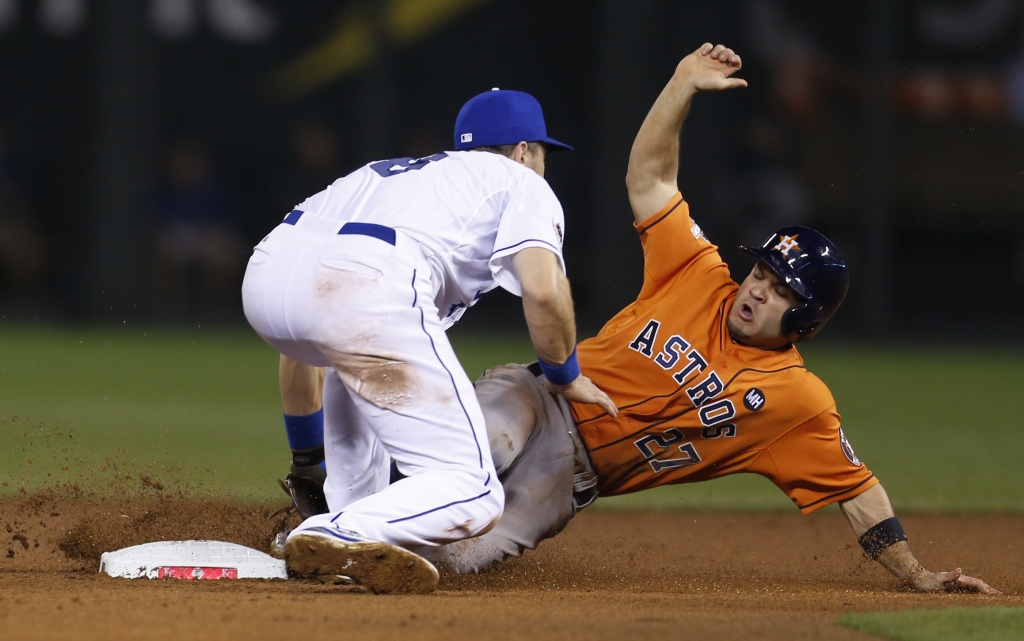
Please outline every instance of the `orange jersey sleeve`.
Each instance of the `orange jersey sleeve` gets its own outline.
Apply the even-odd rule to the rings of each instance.
[[[700,481],[740,472],[758,473],[770,479],[805,513],[854,496],[878,482],[853,454],[841,433],[834,401],[826,385],[807,370],[795,347],[769,351],[732,343],[725,323],[738,288],[717,251],[689,216],[688,206],[678,193],[659,213],[637,226],[645,257],[644,283],[637,299],[609,321],[596,336],[578,345],[582,372],[608,393],[621,410],[618,418],[609,417],[597,405],[572,404],[572,412],[599,479],[601,495],[623,494],[668,484]]]
[[[878,481],[860,462],[839,425],[839,417],[834,407],[791,429],[765,448],[747,471],[763,475],[783,490],[803,513],[810,513],[833,502],[847,500],[876,485]]]

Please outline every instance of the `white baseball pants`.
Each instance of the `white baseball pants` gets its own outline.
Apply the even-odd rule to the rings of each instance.
[[[501,515],[505,499],[491,456],[483,415],[472,386],[447,339],[434,302],[437,289],[431,267],[416,243],[399,233],[394,244],[369,235],[337,235],[342,222],[306,214],[294,226],[281,224],[253,250],[242,287],[245,314],[256,332],[280,352],[307,364],[329,367],[324,396],[327,481],[324,489],[331,512],[305,520],[292,534],[315,526],[336,527],[372,539],[406,547],[441,545],[487,532]],[[388,486],[390,459],[407,478]]]

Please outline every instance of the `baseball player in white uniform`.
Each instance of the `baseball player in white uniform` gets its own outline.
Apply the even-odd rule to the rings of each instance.
[[[444,333],[481,295],[499,286],[521,297],[530,335],[553,392],[616,411],[609,398],[580,373],[575,354],[575,319],[561,251],[564,221],[561,205],[543,177],[547,150],[572,148],[548,137],[540,105],[532,96],[518,91],[491,90],[466,102],[456,121],[455,150],[424,157],[372,161],[302,202],[254,249],[242,286],[244,313],[255,331],[302,372],[327,367],[323,390],[323,445],[327,476],[324,490],[329,512],[306,519],[288,535],[283,554],[292,572],[308,575],[341,575],[376,592],[425,592],[437,587],[437,569],[409,549],[446,544],[486,532],[502,515],[504,495],[492,461],[483,415],[470,382]],[[391,460],[404,478],[389,485]]]

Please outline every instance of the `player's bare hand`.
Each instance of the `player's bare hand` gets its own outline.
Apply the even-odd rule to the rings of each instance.
[[[696,90],[723,90],[747,86],[747,81],[731,76],[742,67],[742,58],[730,48],[720,44],[704,43],[701,47],[683,59],[676,68],[676,75],[689,83]]]
[[[989,595],[997,595],[1002,593],[998,590],[993,588],[980,579],[962,574],[961,568],[957,568],[953,571],[933,573],[925,571],[913,577],[911,583],[914,588],[921,591],[932,592],[944,591],[953,592],[972,592]]]
[[[607,394],[596,386],[588,377],[581,375],[567,385],[554,385],[550,381],[546,381],[548,388],[554,393],[560,394],[568,400],[579,403],[596,404],[613,417],[618,415],[618,409]]]

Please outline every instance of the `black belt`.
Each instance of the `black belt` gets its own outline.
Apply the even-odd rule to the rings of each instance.
[[[392,245],[396,245],[396,233],[394,229],[386,226],[371,223],[353,222],[346,222],[337,233],[340,235],[361,235],[373,237],[388,243]],[[282,221],[284,224],[295,225],[304,212],[301,210],[293,210]]]

